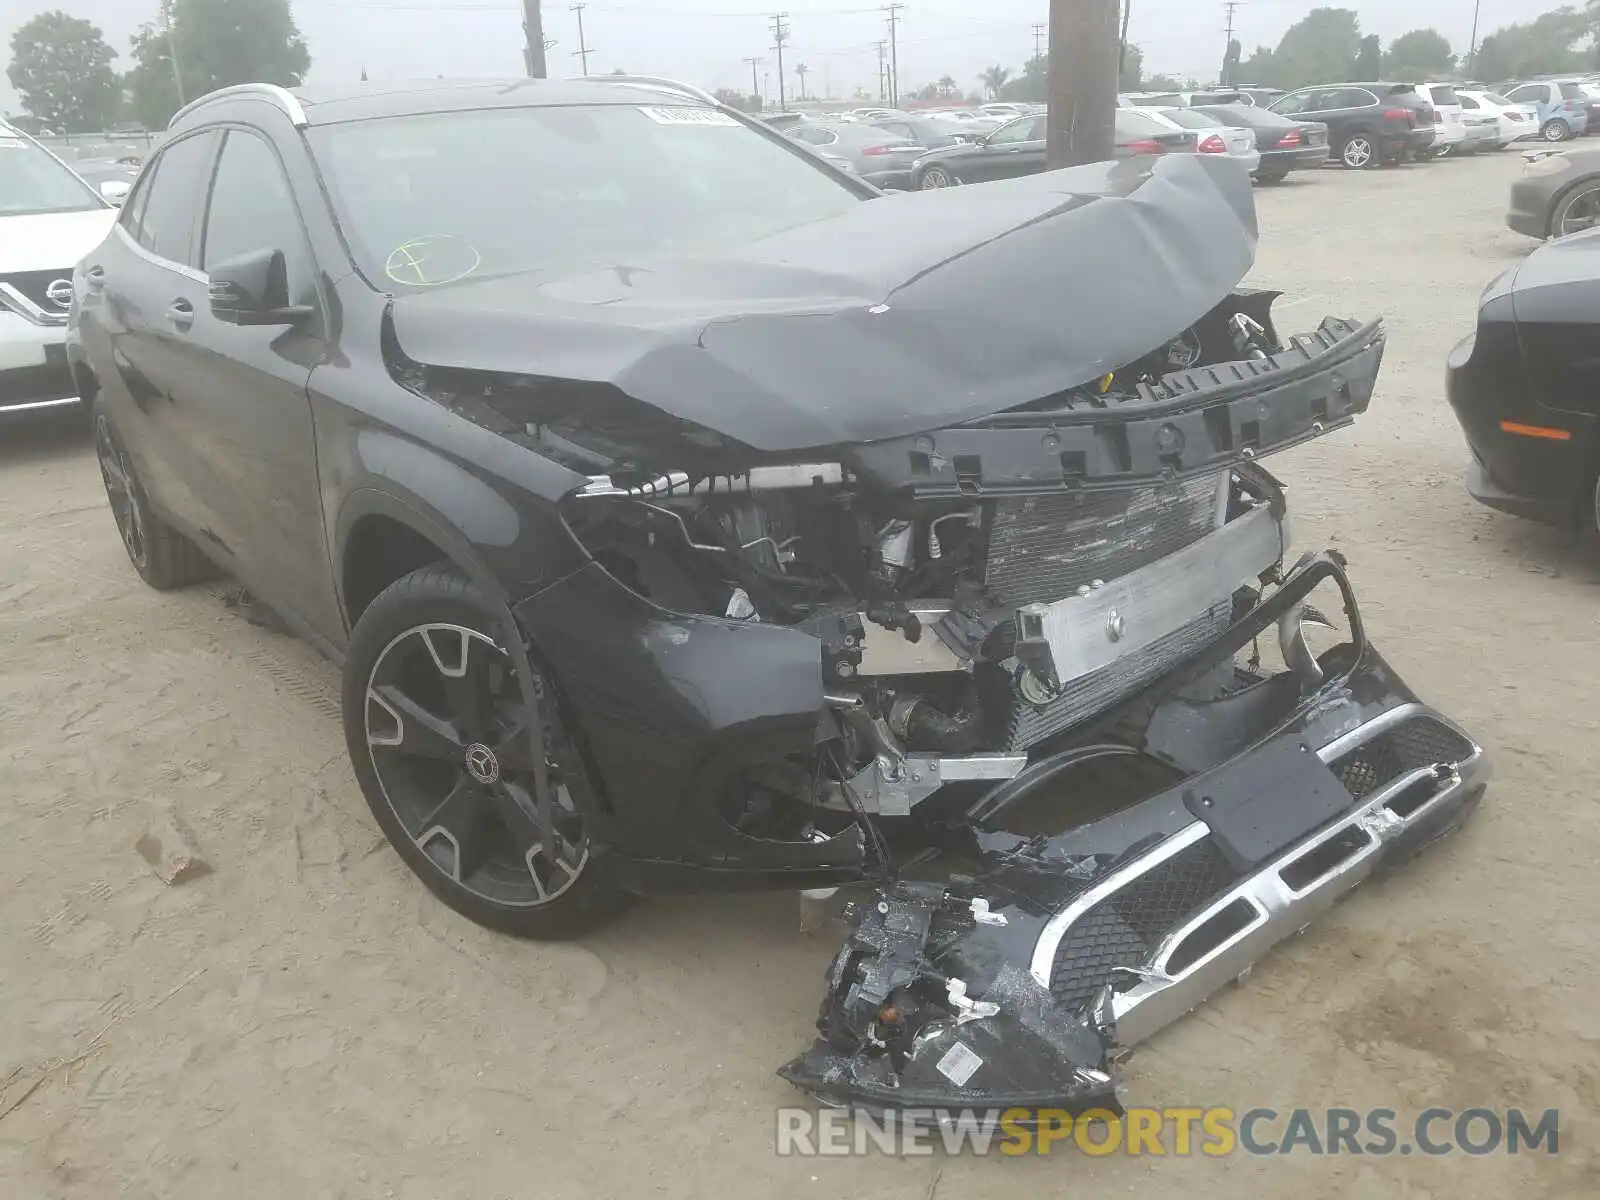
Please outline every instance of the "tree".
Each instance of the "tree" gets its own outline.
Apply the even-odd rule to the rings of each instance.
[[[1242,55],[1242,45],[1238,39],[1231,39],[1227,45],[1219,79],[1219,83],[1223,86],[1229,86],[1237,82],[1238,69]]]
[[[1264,46],[1257,46],[1249,58],[1243,61],[1238,68],[1237,77],[1234,81],[1236,85],[1241,84],[1265,86],[1276,86],[1276,67],[1272,50]]]
[[[1382,71],[1382,60],[1381,41],[1379,35],[1368,35],[1361,38],[1358,51],[1351,69],[1351,77],[1356,80],[1376,80]]]
[[[953,77],[947,75],[940,78],[937,82],[937,98],[947,100],[957,95],[957,84]]]
[[[1475,77],[1489,81],[1508,80],[1548,73],[1576,72],[1585,69],[1586,55],[1575,48],[1578,42],[1590,35],[1597,9],[1591,8],[1588,15],[1571,7],[1563,7],[1544,14],[1530,22],[1505,26],[1483,40],[1472,65],[1472,72]]]
[[[980,77],[984,86],[986,95],[991,99],[996,98],[999,94],[1001,89],[1010,77],[1010,71],[1002,66],[997,65],[987,68]]]
[[[150,128],[163,125],[178,105],[221,87],[247,82],[262,82],[290,86],[300,83],[310,66],[310,54],[291,16],[287,0],[168,0],[162,28],[146,25],[131,39],[135,66],[129,73],[127,83],[135,110]],[[176,45],[177,72],[173,67],[171,45]]]
[[[114,55],[98,26],[55,9],[38,15],[17,29],[11,40],[12,58],[6,74],[19,96],[23,108],[49,128],[61,132],[79,132],[105,129],[115,120],[121,99],[120,85],[111,65]]]
[[[1047,100],[1048,54],[1033,56],[1025,65],[1021,74],[1002,85],[999,94],[1000,99],[1011,101],[1042,102]]]
[[[1435,30],[1429,28],[1407,32],[1394,40],[1382,59],[1382,73],[1387,78],[1402,82],[1413,81],[1427,81],[1448,76],[1455,72],[1456,60],[1448,41]]]
[[[1175,76],[1164,74],[1158,74],[1144,79],[1141,90],[1154,93],[1177,92],[1184,90],[1184,81]]]
[[[1128,92],[1142,90],[1143,61],[1141,47],[1131,44],[1125,44],[1122,49],[1122,58],[1119,76],[1119,90]]]
[[[806,76],[810,69],[808,65],[804,63],[799,63],[795,68],[795,73],[798,81],[799,95],[798,99],[803,100],[807,99],[805,87],[805,82]]]
[[[1350,78],[1362,41],[1357,13],[1349,9],[1318,7],[1286,31],[1272,57],[1276,87],[1296,88],[1314,84],[1335,82]]]

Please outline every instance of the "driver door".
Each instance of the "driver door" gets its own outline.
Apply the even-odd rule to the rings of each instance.
[[[976,181],[1009,178],[1045,170],[1045,116],[1022,116],[995,130],[976,152],[962,159],[959,172],[965,180]]]

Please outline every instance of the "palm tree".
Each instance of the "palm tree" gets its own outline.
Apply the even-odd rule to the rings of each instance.
[[[940,78],[937,85],[939,98],[947,99],[955,94],[956,90],[956,83],[953,78],[947,75]]]
[[[805,89],[805,78],[810,68],[805,64],[800,63],[795,68],[795,73],[797,77],[800,95],[798,99],[803,100],[807,99]]]
[[[1010,71],[1005,67],[996,65],[986,69],[980,77],[991,99],[998,97],[1001,89],[1010,77]]]

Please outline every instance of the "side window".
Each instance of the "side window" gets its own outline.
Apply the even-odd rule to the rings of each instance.
[[[909,138],[914,135],[910,125],[904,122],[892,122],[878,122],[877,128],[893,133],[901,137]]]
[[[164,147],[159,156],[156,175],[145,188],[148,194],[143,203],[136,240],[154,255],[184,265],[197,266],[195,227],[204,196],[216,139],[215,132],[205,132],[181,139]]]
[[[1019,118],[997,129],[990,137],[991,144],[1010,144],[1031,140],[1032,130],[1036,122],[1034,118]]]
[[[1459,101],[1464,110],[1475,111],[1480,107],[1477,101],[1470,96],[1463,94],[1459,94]]]
[[[209,271],[214,265],[253,251],[278,250],[285,255],[290,303],[306,304],[315,302],[314,271],[300,219],[286,178],[274,150],[261,136],[232,129],[226,135],[212,188],[205,226],[203,268]]]
[[[136,242],[141,241],[143,215],[160,159],[158,154],[141,174],[129,196],[125,200],[118,220],[126,231]]]
[[[837,141],[837,136],[830,131],[819,128],[802,126],[791,135],[797,139],[816,146],[825,146]]]
[[[1270,110],[1282,114],[1291,115],[1307,111],[1309,102],[1316,94],[1311,92],[1292,93],[1281,97],[1270,105]]]
[[[1509,92],[1507,98],[1515,102],[1541,102],[1545,99],[1542,87],[1534,85],[1524,85]]]

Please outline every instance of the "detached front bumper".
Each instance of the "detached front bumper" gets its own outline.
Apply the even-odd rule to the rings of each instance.
[[[883,888],[867,906],[830,972],[815,1044],[779,1072],[824,1103],[872,1108],[1117,1110],[1113,1059],[1189,1011],[1380,868],[1393,867],[1464,823],[1483,795],[1489,772],[1484,752],[1464,731],[1417,699],[1366,642],[1340,560],[1325,554],[1310,561],[1191,664],[1184,683],[1167,680],[1145,731],[1142,755],[1174,769],[1178,781],[1137,804],[1050,837],[1010,832],[1004,812],[985,812],[974,823],[959,875],[933,872]],[[1329,678],[1312,689],[1291,673],[1261,678],[1219,698],[1209,668],[1231,669],[1231,656],[1331,581],[1344,596],[1352,641],[1322,657]]]

